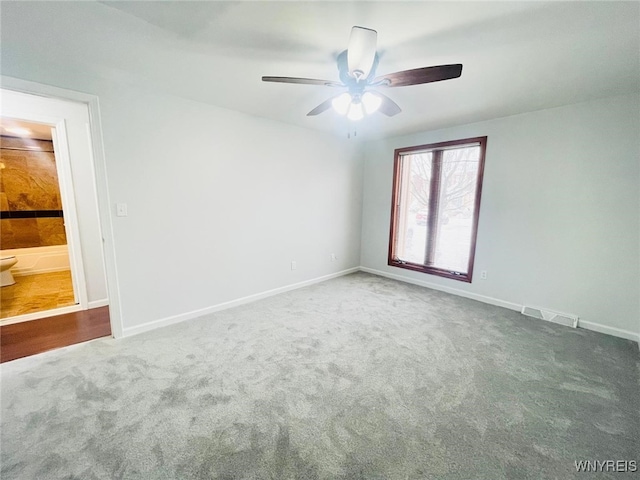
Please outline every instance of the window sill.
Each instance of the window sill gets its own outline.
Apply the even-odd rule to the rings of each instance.
[[[405,269],[442,277],[467,283],[472,283],[472,273],[465,274],[461,273],[455,273],[450,271],[407,262],[389,261],[387,265]]]

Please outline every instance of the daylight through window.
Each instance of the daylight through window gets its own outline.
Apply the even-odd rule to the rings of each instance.
[[[389,265],[471,282],[472,277],[486,143],[486,137],[481,137],[400,149],[395,151],[393,198],[389,255]]]

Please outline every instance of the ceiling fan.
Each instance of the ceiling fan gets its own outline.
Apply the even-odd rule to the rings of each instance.
[[[402,71],[376,77],[375,74],[379,59],[376,50],[377,32],[369,28],[354,26],[351,31],[348,48],[337,56],[337,65],[341,82],[326,80],[290,77],[263,76],[262,81],[271,82],[316,85],[343,88],[348,90],[328,99],[309,112],[306,116],[314,116],[324,112],[330,108],[354,121],[362,119],[367,114],[371,114],[378,110],[388,116],[393,116],[401,112],[401,108],[391,99],[377,90],[377,88],[398,87],[429,83],[461,77],[462,64],[456,64],[425,67]]]

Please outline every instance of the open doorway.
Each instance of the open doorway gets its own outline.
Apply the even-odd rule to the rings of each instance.
[[[1,80],[17,90],[0,89],[3,107],[0,122],[0,148],[3,158],[0,173],[2,177],[2,258],[11,257],[12,276],[0,290],[3,311],[0,320],[0,362],[6,361],[112,334],[103,233],[102,228],[105,224],[110,237],[110,223],[101,217],[98,203],[105,204],[104,191],[98,192],[95,157],[101,156],[100,147],[95,147],[94,141],[101,142],[98,116],[93,117],[98,126],[90,118],[90,112],[97,114],[97,98],[6,77]],[[29,169],[30,163],[42,170],[43,178]],[[23,220],[31,218],[31,222],[11,223],[5,220]],[[15,299],[20,296],[33,296],[26,302]],[[24,189],[25,185],[35,187],[36,193]],[[102,164],[97,169],[102,174]]]
[[[0,247],[2,262],[2,284],[0,310],[0,319],[10,319],[78,304],[70,265],[63,199],[61,192],[54,144],[51,126],[4,117],[0,117]]]

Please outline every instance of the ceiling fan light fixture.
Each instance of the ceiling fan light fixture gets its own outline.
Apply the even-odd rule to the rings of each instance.
[[[352,97],[349,93],[345,92],[332,100],[332,106],[337,113],[341,115],[345,115],[347,114],[352,101]]]
[[[379,61],[379,56],[377,52],[377,31],[364,27],[354,26],[351,31],[348,48],[340,53],[336,59],[340,81],[324,80],[311,78],[263,76],[261,81],[268,82],[314,85],[328,87],[344,88],[345,93],[332,95],[306,114],[309,116],[316,116],[332,108],[339,114],[353,121],[357,121],[377,111],[388,117],[395,116],[403,110],[389,97],[379,91],[390,88],[424,84],[459,78],[462,72],[463,64],[451,64],[417,68],[376,76],[376,71]]]
[[[349,109],[347,114],[347,118],[352,121],[357,121],[361,120],[364,116],[363,105],[361,102],[352,102],[349,107]]]
[[[378,95],[374,93],[367,91],[362,96],[362,103],[364,107],[365,112],[369,115],[377,111],[380,107],[382,103],[382,98]]]

